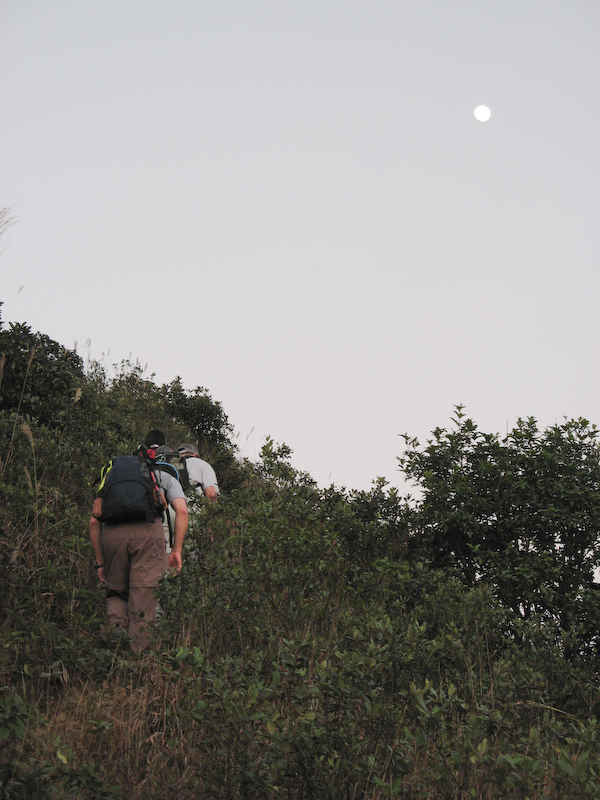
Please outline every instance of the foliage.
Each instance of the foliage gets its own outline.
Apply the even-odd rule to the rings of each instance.
[[[188,426],[195,441],[199,442],[199,448],[217,445],[228,445],[232,428],[222,407],[221,403],[213,401],[206,389],[198,386],[190,395],[184,391],[180,378],[176,378],[166,388],[165,398],[173,414]]]
[[[83,360],[74,352],[66,349],[43,334],[33,333],[28,325],[11,323],[9,329],[0,331],[0,409],[19,412],[25,417],[53,427],[63,427],[78,387],[83,382]]]
[[[534,419],[523,420],[501,441],[497,435],[484,434],[457,408],[454,430],[436,429],[426,447],[407,436],[408,450],[400,461],[407,475],[418,484],[423,496],[413,515],[413,548],[436,567],[455,568],[469,586],[481,580],[495,587],[499,600],[525,619],[538,618],[542,624],[557,623],[568,656],[597,654],[599,597],[593,575],[600,559],[600,452],[597,427],[584,420],[569,420],[540,432]]]
[[[540,432],[533,420],[521,421],[505,439],[482,433],[458,409],[453,431],[437,429],[425,447],[408,437],[402,466],[418,488],[418,500],[405,499],[379,478],[368,493],[319,488],[310,476],[293,469],[290,448],[267,439],[257,464],[235,462],[228,419],[203,388],[187,395],[179,380],[158,388],[137,365],[125,363],[110,380],[97,363],[78,370],[47,342],[58,358],[38,371],[27,370],[33,333],[24,325],[20,346],[11,328],[11,375],[21,375],[31,397],[46,387],[48,404],[65,413],[55,419],[38,416],[35,404],[7,403],[0,415],[0,684],[0,800],[15,798],[279,798],[483,800],[555,800],[598,797],[600,766],[597,719],[600,690],[596,661],[598,610],[592,572],[597,568],[598,460],[595,427],[580,419]],[[204,451],[227,453],[227,489],[215,505],[190,497],[191,518],[182,573],[166,576],[160,590],[161,615],[152,650],[139,659],[103,625],[103,594],[89,565],[92,558],[86,528],[96,471],[111,454],[130,451],[152,427],[162,427],[171,441],[200,441]]]

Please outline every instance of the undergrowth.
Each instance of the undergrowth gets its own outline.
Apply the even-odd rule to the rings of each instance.
[[[597,715],[600,686],[596,661],[587,644],[548,612],[524,615],[502,602],[495,585],[468,580],[453,566],[435,567],[419,536],[413,508],[380,480],[366,493],[323,490],[290,466],[290,449],[267,440],[258,464],[238,463],[227,449],[226,419],[201,393],[187,398],[178,383],[167,393],[127,368],[111,385],[95,372],[59,382],[72,392],[58,409],[59,426],[22,411],[23,391],[1,411],[0,514],[0,798],[130,798],[134,800],[257,798],[320,799],[553,800],[597,798],[600,793]],[[204,445],[220,449],[225,478],[223,495],[215,507],[194,499],[182,573],[166,576],[160,589],[161,612],[151,648],[138,658],[104,626],[103,592],[92,569],[87,523],[96,473],[107,456],[136,444],[144,430],[159,424],[188,437],[199,430],[208,407],[210,426],[220,425],[219,434]],[[186,418],[176,418],[170,395]],[[126,403],[134,387],[135,404]]]

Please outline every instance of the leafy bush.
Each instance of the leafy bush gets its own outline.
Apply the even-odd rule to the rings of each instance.
[[[597,428],[584,419],[570,420],[541,432],[532,418],[522,421],[501,442],[498,435],[482,434],[458,408],[453,431],[436,428],[431,441],[422,449],[417,440],[406,437],[408,449],[400,461],[408,477],[417,483],[423,495],[413,516],[413,550],[436,567],[456,569],[468,585],[482,580],[494,587],[499,600],[521,617],[555,622],[562,634],[565,654],[570,658],[597,658],[599,642],[597,625],[598,593],[593,574],[600,561],[600,451]]]

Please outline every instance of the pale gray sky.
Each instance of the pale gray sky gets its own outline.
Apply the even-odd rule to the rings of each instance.
[[[367,489],[377,475],[401,486],[397,465],[403,431],[424,439],[435,426],[445,426],[459,402],[484,430],[503,432],[521,416],[535,416],[543,426],[581,415],[600,424],[598,337],[600,181],[600,4],[595,0],[377,0],[309,1],[0,0],[0,206],[15,204],[17,220],[0,261],[2,319],[23,322],[82,353],[112,363],[131,356],[164,382],[180,374],[187,389],[202,385],[225,406],[245,454],[254,459],[266,434],[293,447],[293,465],[310,472],[320,483]],[[472,112],[480,103],[491,107],[491,121],[478,123]]]

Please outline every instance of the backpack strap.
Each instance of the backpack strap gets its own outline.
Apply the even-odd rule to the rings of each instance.
[[[140,447],[137,454],[147,465],[153,484],[153,498],[157,507],[161,509],[163,513],[167,511],[168,505],[164,490],[158,483],[155,472],[155,464],[145,447],[141,446]]]
[[[172,550],[174,542],[174,533],[170,513],[168,507],[166,511],[167,522],[169,534],[169,548]]]
[[[100,483],[98,487],[97,492],[101,491],[105,483],[108,474],[113,464],[113,460],[111,459],[108,464],[104,465],[101,470],[101,478]]]

